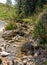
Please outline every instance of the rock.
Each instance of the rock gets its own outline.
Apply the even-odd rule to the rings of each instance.
[[[14,43],[14,40],[9,40],[8,43]]]
[[[38,56],[38,52],[37,51],[34,55],[34,57],[37,57]]]
[[[22,37],[27,37],[32,33],[30,33],[32,28],[31,28],[29,24],[28,25],[24,23],[20,24],[22,23],[16,22],[17,26],[18,27],[14,30],[10,30],[4,31],[2,36],[5,40],[9,40],[20,41],[18,39],[20,38],[17,38],[21,36]]]
[[[22,36],[17,35],[11,39],[18,42],[21,37]]]
[[[12,64],[13,62],[13,65],[35,65],[34,60],[35,59],[31,56],[22,56],[24,57],[13,60]]]
[[[19,45],[13,45],[13,47],[19,47]]]
[[[24,64],[28,62],[27,56],[25,56],[21,59]]]
[[[23,44],[21,48],[21,52],[23,52],[23,53],[28,55],[29,54],[34,55],[34,46],[30,43],[26,42],[28,43]]]
[[[14,61],[14,65],[23,65],[23,61],[22,63],[21,59],[18,58],[18,60],[14,59],[16,60],[12,60]]]
[[[27,62],[27,64],[25,65],[36,65],[32,62]]]
[[[3,57],[7,57],[6,56],[10,55],[10,53],[3,51],[1,53],[0,51],[0,55]]]
[[[34,65],[35,63],[34,62],[34,58],[31,56],[23,56],[21,60],[22,60],[23,64],[24,65]]]
[[[27,64],[27,59],[23,60],[24,65],[26,62]]]
[[[47,59],[45,58],[37,57],[36,62],[37,60],[36,65],[47,65],[45,63]]]
[[[2,37],[7,40],[8,39],[12,39],[12,37],[16,35],[15,32],[15,30],[11,30],[7,31],[3,32],[3,33]]]
[[[29,27],[25,24],[20,25],[25,28],[27,28]]]

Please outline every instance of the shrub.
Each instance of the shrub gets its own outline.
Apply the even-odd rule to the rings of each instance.
[[[36,38],[38,43],[42,44],[47,42],[46,38],[47,40],[47,13],[44,13],[41,17],[40,19],[35,25],[33,33],[33,38]]]
[[[8,23],[7,23],[6,27],[5,25],[5,30],[12,30],[17,28],[16,22],[10,22]]]

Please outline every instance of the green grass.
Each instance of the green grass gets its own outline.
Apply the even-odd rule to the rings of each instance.
[[[11,7],[10,7],[5,4],[0,3],[0,20],[9,20],[14,18],[14,14],[16,17],[15,12],[15,8]]]
[[[16,22],[8,22],[5,27],[5,30],[12,30],[17,28]]]

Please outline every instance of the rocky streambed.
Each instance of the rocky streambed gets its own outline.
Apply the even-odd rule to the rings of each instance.
[[[32,35],[33,26],[32,26],[33,24],[30,24],[31,25],[23,23],[21,24],[21,23],[16,23],[17,24],[17,29],[14,30],[3,31],[4,28],[3,29],[1,28],[0,29],[2,29],[2,30],[0,31],[0,64],[2,64],[2,65],[46,65],[46,62],[47,62],[47,53],[46,52],[47,52],[47,47],[46,47],[46,50],[45,47],[42,46],[37,46],[37,44],[36,43],[38,43],[36,41],[32,39],[31,35]],[[1,27],[3,26],[4,27],[4,22],[3,25],[1,25]],[[2,51],[2,54],[1,54]],[[4,54],[2,55],[2,54]]]

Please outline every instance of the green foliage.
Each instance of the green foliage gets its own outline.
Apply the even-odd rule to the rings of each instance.
[[[16,19],[17,22],[21,22],[23,20],[21,18],[17,16]]]
[[[42,8],[44,3],[45,5],[47,2],[46,0],[36,0],[36,6],[38,6]]]
[[[31,23],[32,22],[31,17],[27,17],[29,18],[24,18],[22,19],[25,24]]]
[[[46,44],[47,40],[47,34],[46,36],[47,32],[46,29],[47,31],[47,14],[45,13],[46,14],[42,15],[41,19],[36,23],[34,29],[32,37],[37,39],[37,42],[40,44]]]
[[[28,0],[30,1],[26,0],[17,0],[17,12],[20,17],[25,17],[29,15],[31,15],[31,14],[33,11],[33,1]],[[35,7],[35,6],[34,5],[34,7]]]
[[[16,0],[17,2],[17,13],[19,17],[27,17],[32,15],[37,8],[37,7],[41,8],[39,7],[43,8],[43,4],[47,3],[47,1],[45,0]]]
[[[35,34],[35,36],[42,35],[40,34],[45,35],[45,30],[40,22],[38,22],[35,26],[34,30],[36,31]]]
[[[34,29],[32,37],[36,39],[37,39],[37,43],[39,44],[43,44],[46,43],[46,34],[45,29],[41,26],[43,25],[37,24],[36,25]]]
[[[9,6],[9,7],[5,4],[1,4],[0,2],[0,20],[9,20],[14,19],[15,16],[16,18],[16,8]]]
[[[12,30],[17,28],[16,22],[10,22],[8,23],[7,23],[6,27],[5,25],[5,30]]]

